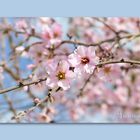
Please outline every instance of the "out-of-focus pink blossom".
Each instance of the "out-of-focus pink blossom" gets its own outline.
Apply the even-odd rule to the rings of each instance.
[[[34,100],[34,104],[35,103],[37,104],[41,102],[39,98],[35,98]]]
[[[116,95],[118,102],[120,102],[122,105],[126,105],[128,102],[129,96],[128,92],[129,94],[129,91],[127,87],[120,86],[122,87],[117,87],[117,89],[115,89],[114,94]]]
[[[55,108],[53,107],[45,107],[39,115],[38,118],[39,121],[43,123],[45,122],[48,123],[52,121],[54,117],[54,114],[55,116],[57,112]]]
[[[28,91],[29,87],[28,86],[24,86],[23,89],[24,91]]]
[[[17,54],[18,53],[23,52],[25,48],[23,47],[25,46],[18,46],[16,49]]]
[[[3,72],[4,71],[2,67],[0,65],[0,81],[2,81],[4,79]]]
[[[47,57],[48,53],[47,47],[46,49],[45,46],[41,45],[37,45],[32,47],[31,47],[29,51],[29,56],[35,60],[35,62],[39,63],[43,61],[43,59],[45,59]]]
[[[120,67],[116,65],[111,64],[113,65],[108,65],[101,67],[103,68],[98,68],[97,72],[98,71],[97,73],[96,73],[99,78],[100,79],[106,82],[106,81],[110,81],[110,82],[115,80],[113,79],[115,79],[119,78],[122,73]]]
[[[43,24],[45,25],[50,24],[48,25],[52,24],[52,19],[48,17],[40,17],[39,19],[42,25]]]
[[[28,67],[27,68],[30,70],[31,70],[36,67],[34,64],[30,64],[26,66]]]
[[[22,20],[17,21],[15,26],[16,26],[17,29],[21,31],[23,31],[28,27],[27,23],[24,19],[20,19]]]
[[[53,33],[53,37],[56,38],[61,38],[62,34],[62,28],[60,24],[55,23],[54,25],[53,23],[52,29]]]
[[[62,28],[59,24],[55,23],[50,27],[48,26],[44,26],[44,28],[42,30],[42,37],[46,43],[46,47],[49,48],[55,47],[54,48],[57,46],[58,46],[58,45],[61,41],[62,32]]]
[[[49,26],[45,26],[42,30],[43,30],[42,33],[42,38],[47,41],[48,41],[53,38],[53,32]]]

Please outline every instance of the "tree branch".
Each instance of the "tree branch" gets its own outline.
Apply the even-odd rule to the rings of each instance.
[[[45,79],[40,79],[36,81],[25,83],[19,83],[19,85],[12,87],[6,89],[0,90],[0,94],[4,94],[4,93],[12,91],[26,86],[35,85],[39,83],[47,80],[47,78],[43,78]]]
[[[90,44],[86,43],[80,42],[79,41],[67,40],[62,41],[58,46],[59,47],[64,44],[68,44],[66,43],[70,44],[73,44],[85,46],[89,47],[90,46],[100,46],[102,44],[109,42],[113,42],[117,39],[116,38],[116,37],[109,39],[108,39],[101,41],[100,41],[97,43],[88,43]],[[134,38],[134,39],[138,37],[140,37],[140,34],[135,34],[137,35],[126,35],[122,37],[119,37],[118,40],[119,41],[123,39],[127,39]]]
[[[4,93],[12,91],[26,86],[34,85],[35,83],[35,85],[39,83],[47,80],[47,78],[43,78],[45,79],[40,79],[36,81],[25,83],[19,83],[19,85],[9,88],[1,90],[0,89],[0,94],[4,94]],[[133,65],[140,65],[140,61],[132,60],[127,60],[122,59],[118,60],[112,60],[104,62],[99,62],[101,63],[96,64],[96,67],[99,67],[110,64],[123,63],[125,63]]]
[[[14,119],[18,120],[22,117],[26,116],[26,114],[28,114],[33,111],[38,107],[41,106],[44,102],[48,102],[46,101],[50,98],[50,94],[49,94],[44,98],[40,101],[40,102],[36,104],[32,107],[27,110],[20,112],[16,115],[15,115],[11,118]]]
[[[99,66],[98,67],[110,64],[123,63],[131,64],[131,65],[135,64],[136,65],[140,65],[140,61],[133,60],[129,60],[122,59],[118,60],[114,60],[103,62],[100,63],[95,66]]]

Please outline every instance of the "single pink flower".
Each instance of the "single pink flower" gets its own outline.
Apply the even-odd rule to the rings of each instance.
[[[68,62],[64,60],[63,60],[58,63],[52,63],[48,65],[47,70],[49,76],[46,81],[46,83],[49,87],[53,88],[54,87],[60,87],[64,90],[66,90],[70,88],[70,84],[73,78],[74,78],[74,74],[70,69],[69,71],[70,66]]]
[[[95,49],[92,47],[78,46],[78,47],[74,52],[73,54],[69,55],[69,61],[72,67],[74,67],[76,72],[81,73],[85,72],[90,74],[92,73],[94,69],[96,64],[98,63],[99,59],[96,55],[95,53]]]
[[[21,31],[23,31],[28,28],[27,22],[23,19],[18,21],[17,21],[15,26],[16,26],[17,29]]]
[[[48,48],[58,46],[61,41],[62,31],[62,29],[60,25],[56,23],[51,26],[53,27],[48,27],[47,25],[44,29],[43,27],[42,36],[42,37],[46,43],[46,47]]]
[[[25,46],[17,46],[19,47],[15,47],[17,48],[15,49],[17,53],[19,53],[23,52],[25,48],[23,47]]]
[[[3,80],[4,79],[3,72],[4,71],[2,67],[0,65],[0,80]]]
[[[52,18],[46,17],[39,17],[39,22],[40,20],[41,25],[51,25],[52,23]]]
[[[106,65],[102,67],[97,69],[98,73],[97,71],[97,76],[100,80],[105,81],[103,82],[110,81],[108,82],[114,81],[115,78],[117,80],[122,74],[121,69],[120,68],[121,64],[117,64],[113,65],[114,64],[110,65]]]
[[[37,118],[39,122],[41,122],[44,123],[42,122],[50,123],[53,119],[56,114],[57,114],[57,110],[55,108],[51,107],[48,107],[44,108],[40,114],[39,114]]]
[[[120,104],[124,105],[128,103],[129,96],[129,92],[127,87],[121,86],[119,86],[116,90],[115,88],[114,95],[117,99],[116,99],[119,103],[120,101]]]
[[[40,63],[41,62],[45,59],[46,59],[47,55],[48,55],[48,51],[46,47],[44,46],[41,45],[43,44],[39,45],[33,46],[29,49],[29,52],[28,53],[31,58],[34,59],[36,63]]]
[[[42,38],[47,41],[48,41],[53,38],[53,32],[50,27],[46,26],[42,29]]]
[[[55,25],[54,23],[52,27],[53,33],[53,37],[56,38],[61,38],[62,34],[62,28],[60,24],[55,23]]]

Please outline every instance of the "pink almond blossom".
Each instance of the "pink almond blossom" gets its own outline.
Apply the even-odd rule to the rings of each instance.
[[[101,67],[103,68],[98,68],[97,71],[97,77],[101,80],[105,82],[107,81],[110,82],[114,81],[114,79],[117,80],[123,73],[121,71],[120,67],[118,67],[122,65],[120,64],[113,65],[112,63],[112,65],[108,65]]]
[[[41,43],[41,45],[37,45],[30,48],[28,54],[28,55],[36,61],[36,63],[39,63],[43,61],[43,59],[45,59],[47,57],[48,53],[47,47],[46,49],[44,45],[43,47]]]
[[[69,61],[71,65],[71,66],[75,68],[75,72],[81,73],[82,74],[84,72],[91,74],[92,74],[94,69],[95,69],[95,65],[98,63],[99,59],[95,54],[95,49],[92,47],[78,46],[78,47],[74,52],[73,54],[69,55]]]
[[[70,86],[71,82],[74,77],[74,73],[70,70],[69,71],[70,66],[68,62],[64,60],[63,60],[58,63],[54,63],[56,62],[49,64],[48,68],[47,66],[47,71],[49,75],[49,77],[47,79],[46,83],[49,87],[53,88],[56,87],[60,87],[64,90],[66,90],[70,88]]]

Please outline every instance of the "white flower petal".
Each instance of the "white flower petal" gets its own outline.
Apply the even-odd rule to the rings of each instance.
[[[76,55],[78,54],[71,54],[70,56],[69,54],[68,60],[72,67],[75,67],[80,64],[80,58]]]
[[[87,47],[83,46],[78,46],[77,50],[77,54],[81,56],[81,57],[85,57],[87,53]]]
[[[68,90],[70,87],[70,85],[68,81],[66,80],[62,80],[58,82],[58,87],[59,85],[62,89],[63,87],[63,90]]]

